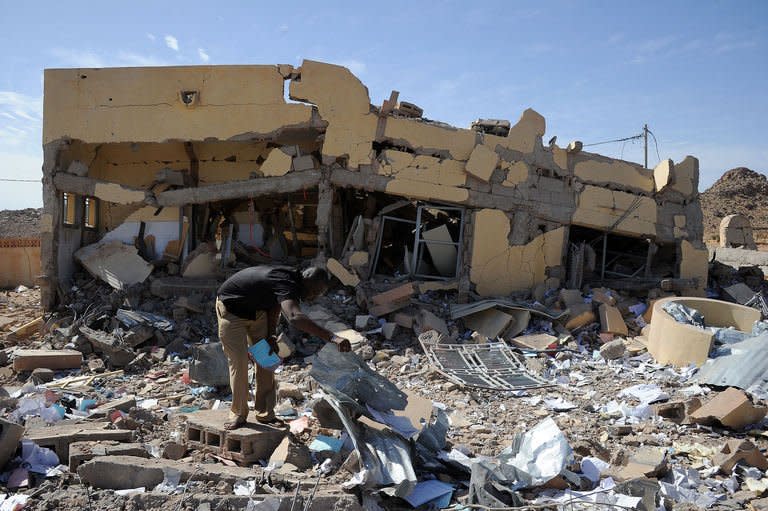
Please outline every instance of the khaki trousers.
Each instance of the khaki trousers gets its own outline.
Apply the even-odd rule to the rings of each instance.
[[[253,320],[243,319],[227,311],[225,305],[217,297],[216,304],[216,310],[218,322],[218,333],[224,352],[228,359],[232,394],[231,415],[233,419],[246,419],[249,412],[248,407],[249,387],[248,374],[249,364],[248,347],[267,337],[268,333],[267,311],[259,311]],[[255,414],[257,420],[269,420],[274,418],[274,409],[276,401],[276,389],[274,373],[255,364],[256,375]]]

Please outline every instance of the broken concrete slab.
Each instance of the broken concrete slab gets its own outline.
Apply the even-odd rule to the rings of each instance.
[[[746,394],[741,390],[731,387],[713,397],[690,415],[692,422],[699,424],[719,424],[732,429],[739,430],[761,421],[766,415],[768,408],[753,405]]]
[[[603,345],[599,350],[602,357],[606,360],[614,360],[622,357],[626,351],[626,348],[623,339],[615,339]]]
[[[213,482],[225,481],[233,484],[238,480],[247,480],[259,475],[252,467],[245,468],[214,464],[194,464],[157,458],[151,458],[147,459],[142,457],[119,455],[98,456],[80,465],[77,472],[82,480],[96,488],[120,490],[140,487],[153,488],[164,480],[166,471],[171,470],[179,471],[180,482],[185,482],[194,474],[202,480]]]
[[[14,352],[13,369],[18,372],[21,371],[31,371],[38,368],[57,369],[73,369],[80,368],[83,360],[81,352],[74,350],[52,350],[38,349],[36,350],[17,350]]]
[[[466,327],[476,331],[481,334],[490,339],[495,339],[508,327],[513,320],[513,316],[504,312],[492,308],[464,317],[464,323]]]
[[[39,446],[51,449],[58,455],[60,460],[67,460],[69,456],[69,447],[72,443],[82,441],[92,442],[104,440],[112,440],[120,442],[130,442],[133,438],[133,432],[129,430],[117,429],[109,429],[112,425],[107,422],[61,422],[45,427],[33,427],[27,431],[25,438],[33,441]]]
[[[103,456],[131,456],[145,458],[151,457],[142,443],[123,443],[115,441],[78,441],[70,444],[69,449],[69,470],[74,473],[80,465],[96,457]]]
[[[75,259],[83,265],[91,274],[105,282],[115,289],[122,290],[132,285],[145,281],[152,271],[153,267],[138,255],[138,251],[134,246],[125,244],[118,240],[95,243],[82,248],[74,253]]]
[[[616,307],[605,304],[601,304],[598,309],[600,318],[601,327],[601,331],[607,333],[612,333],[617,335],[628,336],[628,328],[618,308]]]
[[[329,258],[326,263],[326,267],[329,273],[336,277],[344,286],[355,287],[360,283],[359,277],[348,270],[337,260],[333,258]]]

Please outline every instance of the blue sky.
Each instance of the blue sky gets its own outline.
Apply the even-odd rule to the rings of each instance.
[[[52,67],[82,67],[221,64],[299,64],[304,57],[346,65],[369,87],[372,103],[380,105],[393,89],[400,91],[400,98],[420,105],[428,117],[466,128],[477,117],[516,119],[530,106],[547,118],[545,141],[555,134],[561,147],[574,138],[588,144],[638,134],[645,122],[657,136],[660,156],[678,161],[689,153],[701,159],[702,191],[726,170],[740,165],[768,172],[768,2],[647,1],[451,2],[252,2],[80,2],[52,3],[0,0],[0,114],[0,179],[39,179],[41,173],[42,69]],[[40,184],[0,182],[0,210],[42,205]],[[629,142],[595,147],[596,152],[642,163],[642,144]],[[658,161],[654,145],[648,153],[651,167]]]

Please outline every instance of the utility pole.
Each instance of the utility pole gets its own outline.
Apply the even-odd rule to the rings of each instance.
[[[644,124],[643,128],[644,144],[644,166],[647,170],[648,166],[648,128],[647,124]]]

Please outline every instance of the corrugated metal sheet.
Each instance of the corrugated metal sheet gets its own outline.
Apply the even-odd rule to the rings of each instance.
[[[700,369],[696,379],[700,383],[719,386],[732,386],[746,390],[751,389],[757,390],[763,394],[768,393],[768,332],[741,342],[730,345],[731,354],[708,360]]]

